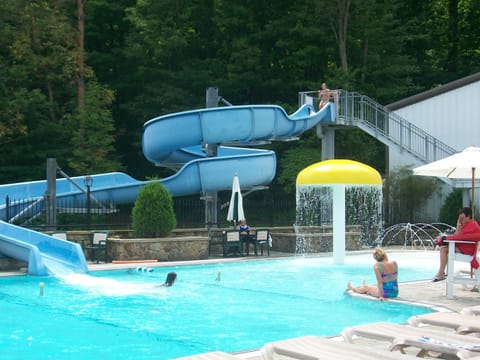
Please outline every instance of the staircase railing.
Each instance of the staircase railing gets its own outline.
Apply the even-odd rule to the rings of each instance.
[[[356,126],[361,128],[387,145],[397,145],[401,151],[406,151],[422,162],[426,163],[447,157],[457,152],[456,150],[429,134],[424,130],[409,122],[397,114],[373,100],[367,96],[355,92],[351,92],[344,90],[333,90],[332,96],[337,105],[337,114],[336,125]],[[317,92],[310,92],[299,92],[299,103],[316,102]]]

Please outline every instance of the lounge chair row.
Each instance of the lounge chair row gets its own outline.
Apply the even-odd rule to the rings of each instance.
[[[401,325],[383,322],[346,328],[342,333],[343,338],[348,342],[353,343],[355,338],[367,338],[390,343],[387,350],[394,351],[398,350],[403,354],[406,348],[411,347],[418,349],[417,357],[424,357],[431,351],[438,353],[451,355],[455,356],[459,359],[466,359],[476,357],[480,358],[480,342],[478,338],[471,336],[454,334],[442,331],[430,329],[423,327],[415,327],[407,325]]]
[[[478,306],[473,306],[464,308],[461,312],[461,314],[470,315],[480,315],[480,305],[476,305]]]
[[[343,341],[316,336],[306,336],[268,343],[260,349],[260,353],[264,360],[271,360],[279,358],[288,358],[309,360],[324,359],[358,359],[362,360],[373,359],[412,359],[427,356],[431,352],[461,359],[480,360],[480,305],[463,309],[461,314],[444,312],[421,315],[410,318],[408,325],[401,325],[385,322],[381,322],[349,327],[342,331]],[[182,358],[182,360],[239,360],[238,356],[218,351]],[[388,343],[386,348],[373,347],[358,343],[359,338],[365,338]],[[431,326],[451,328],[457,333],[436,329]],[[413,357],[413,351],[409,354],[405,354],[405,348],[414,348],[417,353]]]
[[[411,317],[408,323],[414,326],[430,325],[451,328],[458,334],[466,335],[465,334],[480,333],[480,319],[476,316],[461,314],[450,312],[437,312],[428,314]],[[480,312],[480,306],[478,310]]]

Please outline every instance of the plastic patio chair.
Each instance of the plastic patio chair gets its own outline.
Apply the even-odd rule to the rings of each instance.
[[[263,257],[263,249],[265,245],[266,247],[268,256],[270,256],[270,242],[269,244],[270,234],[269,229],[257,229],[256,231],[256,235],[254,241],[254,246],[255,246],[254,250],[256,257],[258,254],[258,248],[260,245],[261,254]]]
[[[237,230],[227,230],[225,233],[223,244],[223,253],[224,257],[228,255],[230,249],[233,249],[233,254],[237,253],[238,252],[240,256],[243,256],[243,252],[242,249],[243,245],[240,236],[240,232]]]
[[[104,259],[103,260],[106,264],[108,259],[107,256],[108,232],[104,231],[94,231],[91,236],[90,243],[83,248],[88,252],[90,252],[91,260],[96,262],[98,264],[100,259]]]
[[[67,232],[63,231],[54,231],[56,232],[52,232],[50,235],[53,237],[64,240],[67,240]]]

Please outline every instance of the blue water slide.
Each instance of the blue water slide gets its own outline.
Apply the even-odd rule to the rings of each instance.
[[[200,152],[195,160],[191,160],[172,176],[159,180],[173,196],[180,196],[231,189],[233,174],[239,174],[240,181],[246,188],[259,185],[267,184],[275,177],[276,165],[275,155],[272,151],[248,149],[237,149],[223,146],[219,151],[219,157],[213,158],[200,157]],[[93,182],[91,188],[91,194],[99,202],[107,206],[111,204],[127,204],[135,202],[140,188],[153,181],[139,181],[124,173],[109,173],[92,175]],[[22,211],[28,204],[37,202],[36,208],[41,209],[44,205],[43,201],[47,186],[46,180],[12,184],[0,185],[0,219],[6,219],[6,207],[5,200],[8,195],[10,199],[10,217],[14,217]],[[86,191],[84,184],[84,176],[70,178],[75,184],[64,178],[56,180],[56,199],[68,199],[80,205],[85,205]]]
[[[289,116],[281,107],[270,105],[238,106],[193,110],[157,117],[145,123],[142,144],[145,157],[155,164],[179,169],[174,175],[160,180],[151,180],[161,182],[173,196],[179,196],[226,190],[231,189],[233,176],[238,175],[243,189],[271,183],[276,173],[276,157],[273,151],[236,147],[243,145],[254,145],[267,141],[292,139],[321,122],[330,122],[335,120],[335,111],[334,104],[329,104],[316,113],[311,105],[305,105]],[[55,263],[75,272],[86,272],[86,267],[83,253],[78,253],[78,245],[70,243],[74,247],[66,251],[65,241],[3,222],[0,227],[0,253],[29,262],[29,273],[42,275],[53,271]],[[134,203],[140,189],[151,181],[139,181],[126,174],[117,172],[93,175],[91,195],[104,205]],[[47,187],[46,180],[0,185],[0,219],[6,219],[6,195],[11,199],[10,216],[21,215],[21,211],[25,206],[25,198],[32,204],[43,206],[43,198]],[[56,179],[56,199],[66,198],[84,205],[86,197],[83,177],[74,177],[72,182],[65,179]],[[217,157],[207,157],[204,148],[206,144],[218,145]],[[14,202],[19,199],[23,200],[21,205]]]
[[[88,269],[83,252],[79,244],[52,237],[48,235],[0,221],[0,252],[5,255],[28,263],[28,273],[36,275],[66,274],[71,273],[86,273]]]
[[[176,150],[199,144],[217,144],[232,143],[245,144],[262,140],[286,140],[294,138],[322,121],[333,121],[335,115],[334,104],[332,103],[322,108],[319,112],[315,112],[311,105],[304,105],[291,115],[287,115],[283,108],[273,105],[261,105],[239,106],[212,108],[189,111],[157,117],[145,123],[142,141],[144,154],[147,159],[158,165],[162,165],[165,160],[170,158]]]

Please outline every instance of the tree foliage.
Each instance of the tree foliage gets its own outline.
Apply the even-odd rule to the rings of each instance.
[[[296,188],[296,179],[299,172],[306,167],[315,163],[321,161],[321,152],[318,147],[300,146],[297,148],[290,148],[283,153],[282,160],[283,160],[280,164],[277,178],[277,182],[286,193],[295,194]]]
[[[444,202],[440,210],[439,221],[453,226],[456,226],[457,221],[458,217],[458,211],[462,206],[463,201],[462,194],[462,189],[454,189],[447,197]]]
[[[0,28],[1,40],[0,61],[3,65],[0,70],[0,76],[3,80],[0,89],[0,148],[3,155],[0,159],[2,170],[2,182],[11,182],[44,178],[46,157],[55,157],[62,168],[73,175],[79,175],[87,172],[102,171],[118,169],[120,165],[113,156],[114,131],[113,120],[110,111],[114,93],[105,85],[101,85],[96,82],[92,68],[86,67],[87,86],[91,91],[87,93],[88,101],[86,115],[89,124],[88,129],[79,136],[78,112],[76,94],[77,68],[77,36],[72,15],[75,9],[72,2],[64,0],[50,1],[22,1],[6,0],[0,4]],[[99,153],[103,164],[99,165]],[[97,157],[92,157],[92,152],[96,153]]]
[[[132,212],[132,225],[136,235],[142,237],[159,237],[168,235],[176,226],[176,220],[173,208],[173,201],[171,196],[164,186],[159,182],[152,182],[142,188],[134,205]]]
[[[204,107],[206,86],[218,86],[222,96],[234,104],[279,104],[292,113],[297,106],[297,92],[318,89],[325,80],[331,89],[340,88],[361,92],[385,104],[475,72],[480,71],[480,3],[476,1],[442,0],[381,0],[288,1],[222,0],[203,1],[199,0],[85,0],[85,110],[77,109],[78,37],[76,3],[69,0],[5,0],[0,2],[0,151],[0,183],[44,179],[45,157],[56,157],[61,167],[72,175],[125,169],[133,177],[164,176],[168,173],[148,163],[143,156],[141,141],[143,122],[161,114]],[[270,190],[279,194],[291,193],[298,168],[318,159],[321,142],[311,133],[302,135],[302,141],[270,145],[277,153],[279,173]],[[351,158],[369,164],[384,174],[384,146],[363,133],[348,129],[337,131],[336,157]]]
[[[385,218],[388,223],[417,222],[421,222],[418,212],[426,201],[439,190],[439,184],[437,179],[429,177],[417,176],[413,175],[413,171],[409,167],[405,166],[390,172],[385,180],[384,187],[384,202],[386,205],[387,213]]]

